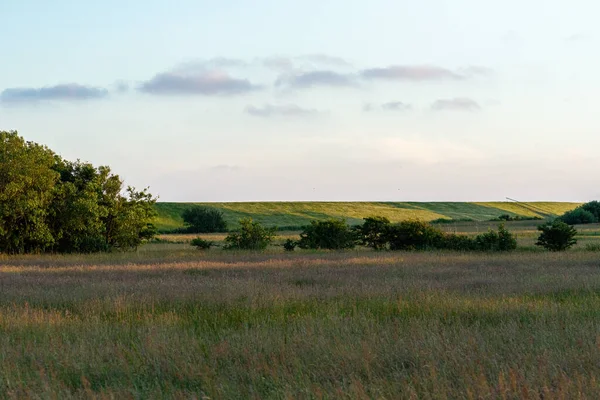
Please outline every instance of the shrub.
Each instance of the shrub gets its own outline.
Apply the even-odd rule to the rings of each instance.
[[[578,242],[575,238],[577,233],[576,229],[562,221],[557,219],[556,220],[537,227],[541,233],[535,245],[541,246],[550,251],[564,251],[570,248]]]
[[[190,233],[202,233],[227,232],[227,225],[222,212],[219,210],[207,207],[199,206],[193,206],[186,209],[182,212],[182,217],[186,226],[186,231]]]
[[[225,239],[226,244],[223,249],[232,250],[264,250],[273,241],[277,227],[267,228],[265,227],[258,222],[253,221],[251,218],[244,218],[239,221],[240,225],[240,229],[229,234]]]
[[[562,215],[559,219],[563,222],[569,225],[582,224],[586,224],[598,222],[598,220],[593,213],[583,208],[579,207]]]
[[[441,248],[448,250],[461,251],[470,251],[477,250],[476,244],[473,238],[465,235],[453,234],[445,234],[443,240]]]
[[[297,242],[291,239],[287,239],[284,243],[283,246],[285,251],[292,252],[294,251],[297,245]]]
[[[357,233],[361,244],[376,250],[381,250],[387,248],[388,238],[387,237],[390,225],[389,219],[382,217],[370,217],[364,219],[364,224],[356,228]]]
[[[330,219],[325,221],[311,221],[310,225],[305,227],[300,236],[301,238],[297,245],[304,249],[329,249],[334,250],[355,248],[357,240],[357,235],[343,219]]]
[[[440,248],[443,244],[444,233],[439,229],[426,222],[415,220],[408,220],[389,226],[386,235],[390,250],[422,250],[430,248]]]
[[[214,244],[213,242],[205,240],[199,237],[197,237],[190,242],[191,245],[196,247],[199,250],[209,250]]]
[[[476,236],[474,240],[476,249],[482,251],[509,251],[517,249],[517,241],[514,235],[512,234],[501,224],[498,228],[498,232],[491,229],[487,232]]]

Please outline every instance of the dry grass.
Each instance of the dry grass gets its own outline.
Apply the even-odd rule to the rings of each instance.
[[[132,254],[7,258],[0,260],[0,397],[11,398],[315,398],[596,398],[600,388],[600,262],[597,253],[578,251],[562,254],[524,252],[502,255],[439,253],[383,253],[361,252],[329,253],[203,253],[163,244]]]

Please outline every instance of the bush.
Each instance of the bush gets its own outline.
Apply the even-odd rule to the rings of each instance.
[[[432,248],[439,248],[443,247],[443,243],[444,233],[439,229],[426,222],[415,220],[407,220],[390,226],[387,230],[386,236],[390,250],[422,250]]]
[[[291,239],[287,239],[284,243],[283,246],[285,251],[292,252],[294,251],[297,245],[297,242]]]
[[[190,242],[191,245],[196,247],[199,250],[209,250],[214,244],[213,242],[205,240],[199,237],[197,237]]]
[[[562,221],[557,219],[555,221],[539,226],[538,229],[541,233],[536,244],[537,246],[541,246],[550,251],[564,251],[570,248],[578,242],[575,238],[577,233],[576,229]]]
[[[509,251],[517,249],[517,242],[516,237],[512,234],[501,224],[498,228],[498,232],[491,229],[487,232],[476,236],[474,240],[476,249],[482,251]]]
[[[448,250],[459,251],[472,251],[477,250],[477,246],[474,239],[470,237],[465,235],[453,234],[445,234],[443,240],[441,248]]]
[[[227,232],[227,225],[222,212],[219,210],[207,207],[199,206],[193,206],[186,209],[182,212],[182,217],[186,226],[186,231],[189,233],[202,233]]]
[[[586,224],[598,222],[598,220],[593,213],[583,208],[579,207],[562,215],[559,219],[563,222],[569,225],[582,224]]]
[[[225,239],[226,244],[223,249],[232,250],[264,250],[273,241],[277,227],[267,228],[265,227],[258,222],[253,221],[251,218],[240,219],[240,229],[229,234]]]
[[[388,243],[388,233],[390,225],[389,219],[382,217],[370,217],[364,219],[364,224],[356,228],[357,233],[361,244],[374,249],[375,250],[381,250],[386,248]]]
[[[343,219],[331,219],[324,221],[311,221],[310,225],[305,227],[300,236],[301,238],[297,245],[303,249],[328,249],[333,250],[346,249],[350,249],[355,247],[357,240],[357,235]]]

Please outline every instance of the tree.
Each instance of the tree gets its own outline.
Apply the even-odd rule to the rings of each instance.
[[[184,210],[182,217],[186,226],[186,231],[192,233],[202,233],[225,232],[227,231],[227,225],[223,215],[222,211],[211,208],[199,206],[193,206]]]
[[[305,227],[300,236],[298,246],[303,249],[328,249],[332,250],[349,249],[356,247],[357,235],[343,219],[330,219],[325,221],[311,221],[310,225]]]
[[[374,249],[375,250],[381,250],[386,248],[388,241],[388,232],[390,225],[390,220],[385,217],[377,216],[375,217],[369,217],[364,219],[363,225],[359,226],[357,229],[360,239],[361,244]]]
[[[582,224],[586,224],[598,222],[598,220],[595,215],[591,212],[583,208],[579,207],[567,212],[560,217],[560,220],[564,222],[569,225]]]
[[[407,220],[390,226],[386,235],[389,243],[390,250],[422,250],[434,248],[439,248],[443,247],[444,232],[426,222],[415,220]]]
[[[513,234],[512,234],[501,224],[498,228],[498,232],[491,229],[487,232],[476,236],[474,240],[475,242],[475,249],[483,251],[509,251],[517,249],[517,241]]]
[[[154,204],[156,199],[145,189],[139,192],[130,187],[124,190],[122,180],[107,167],[96,168],[88,163],[66,161],[45,147],[31,142],[26,142],[15,132],[0,132],[0,252],[9,253],[51,252],[86,252],[107,251],[113,249],[132,249],[155,235],[156,231],[151,222],[155,216]]]
[[[250,218],[244,218],[239,221],[240,229],[229,234],[225,239],[226,244],[223,249],[230,250],[264,250],[273,241],[277,227],[267,228],[265,227],[258,222],[254,221]]]
[[[53,189],[60,176],[52,168],[55,162],[55,154],[44,146],[31,142],[27,142],[14,131],[6,132],[0,130],[0,252],[11,253],[24,253],[44,251],[53,245],[54,240],[48,224],[48,210],[53,198]]]
[[[577,232],[575,228],[559,220],[556,220],[537,227],[541,233],[536,244],[537,246],[541,246],[550,251],[564,251],[570,248],[578,242],[575,238]]]

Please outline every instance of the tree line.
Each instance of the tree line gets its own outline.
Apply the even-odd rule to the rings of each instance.
[[[139,191],[132,187],[125,187],[123,180],[106,166],[96,167],[87,162],[66,160],[47,147],[24,139],[15,131],[0,131],[0,252],[11,254],[53,252],[60,253],[109,251],[115,249],[134,249],[157,233],[152,221],[156,214],[154,207],[156,200],[146,189]]]

